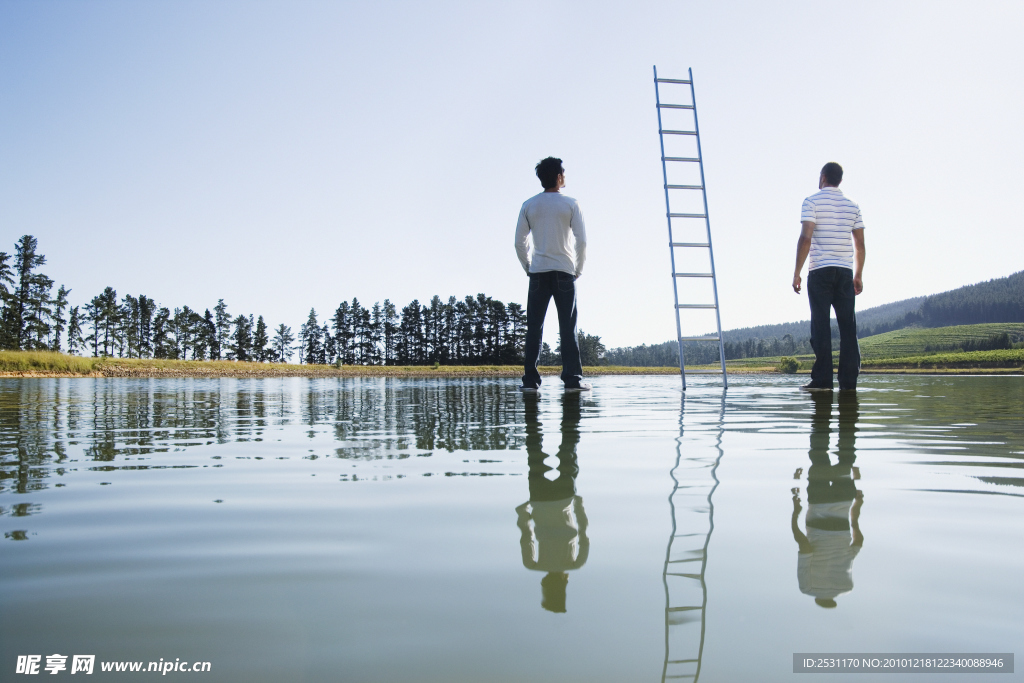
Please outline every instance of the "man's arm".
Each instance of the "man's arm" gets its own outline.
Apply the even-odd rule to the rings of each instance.
[[[863,546],[864,538],[859,526],[859,519],[861,508],[863,504],[863,492],[857,490],[856,497],[852,509],[851,522],[853,537],[851,545],[859,548]]]
[[[865,256],[864,229],[854,229],[852,233],[855,251],[855,270],[853,279],[855,294],[859,295],[863,290],[862,273],[865,261]]]
[[[570,226],[575,239],[575,251],[576,255],[575,272],[575,277],[580,278],[586,257],[586,235],[584,222],[578,204],[574,206],[570,222]]]
[[[517,526],[520,530],[521,534],[520,544],[523,563],[527,569],[532,569],[536,567],[536,563],[533,559],[534,542],[534,535],[529,526],[529,521],[531,517],[531,513],[526,510],[530,502],[526,502],[516,508],[517,518]]]
[[[795,540],[798,544],[798,552],[802,554],[810,553],[813,549],[806,535],[800,530],[798,520],[802,508],[799,497],[799,488],[792,488],[793,498],[793,511],[791,519],[791,530]]]
[[[795,292],[799,294],[801,291],[802,278],[801,280],[801,272],[810,250],[811,244],[811,240],[815,227],[815,223],[810,221],[801,221],[802,228],[797,247],[795,271],[792,285]]]
[[[515,247],[517,255],[525,271],[529,276],[530,268],[529,239],[530,225],[526,215],[526,209],[525,204],[519,215],[515,237]]]

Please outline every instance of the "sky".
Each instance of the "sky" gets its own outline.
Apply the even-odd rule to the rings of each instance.
[[[1002,276],[1024,269],[1018,185],[1024,144],[1023,2],[1007,2],[565,2],[246,2],[0,1],[0,250],[11,252],[21,234],[34,234],[47,261],[43,273],[72,289],[71,304],[84,304],[109,285],[122,296],[144,294],[169,307],[211,308],[224,298],[232,315],[253,313],[298,329],[313,307],[324,320],[344,300],[408,302],[480,294],[525,305],[527,279],[514,253],[513,234],[521,203],[541,190],[532,166],[549,154],[564,159],[568,195],[579,200],[588,232],[587,262],[578,284],[579,327],[611,347],[671,340],[675,326],[652,68],[665,78],[694,77],[723,329],[808,319],[807,300],[790,289],[802,198],[815,192],[824,162],[839,161],[846,171],[842,189],[863,211],[867,254],[860,309]],[[683,332],[704,333],[714,321],[684,318]],[[554,345],[557,326],[552,309],[544,337]],[[685,290],[681,300],[702,303],[706,292]]]

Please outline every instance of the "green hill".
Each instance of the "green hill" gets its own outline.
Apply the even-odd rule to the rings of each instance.
[[[860,339],[861,354],[864,359],[899,358],[932,354],[971,351],[983,351],[1009,347],[1013,344],[1024,342],[1024,323],[987,323],[989,324],[964,325],[934,328],[905,328]]]
[[[1024,270],[1014,274],[924,297],[911,298],[863,310],[857,312],[858,334],[866,357],[887,357],[887,353],[878,350],[880,345],[905,344],[908,351],[901,349],[888,352],[906,356],[912,346],[921,354],[977,351],[1004,348],[1003,341],[989,338],[1006,332],[1011,342],[1021,342],[1019,326],[1024,324]],[[729,360],[810,354],[809,320],[796,322],[723,330],[725,357]],[[605,357],[610,364],[628,366],[678,366],[678,345],[674,340],[659,344],[609,349]],[[684,350],[688,366],[718,362],[718,344],[709,342],[686,342]],[[833,348],[838,349],[840,335],[833,320]],[[940,335],[934,338],[916,336],[926,331],[922,328],[933,330]],[[887,336],[902,331],[904,335]],[[968,332],[964,327],[976,328]],[[992,329],[985,324],[996,324]]]

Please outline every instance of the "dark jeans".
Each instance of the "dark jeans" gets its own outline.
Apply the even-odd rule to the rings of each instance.
[[[575,275],[559,271],[531,273],[527,305],[527,329],[523,383],[526,387],[540,387],[541,381],[537,366],[541,350],[544,323],[549,303],[553,296],[558,316],[562,365],[561,378],[567,387],[579,386],[582,379],[582,369],[576,333],[577,315],[575,281]]]
[[[821,386],[833,387],[833,368],[831,336],[830,309],[835,309],[841,339],[838,378],[840,389],[855,389],[860,367],[860,353],[856,330],[855,299],[852,269],[838,267],[823,267],[808,272],[807,287],[811,313],[811,345],[816,357],[811,374],[812,383]]]

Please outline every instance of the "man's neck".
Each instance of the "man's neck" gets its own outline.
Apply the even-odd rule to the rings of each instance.
[[[545,189],[544,192],[547,193],[559,193],[559,189],[557,188],[553,188],[551,189]]]

